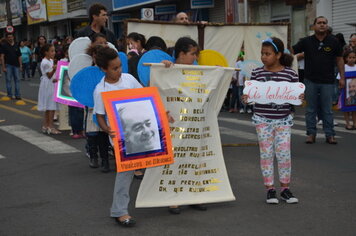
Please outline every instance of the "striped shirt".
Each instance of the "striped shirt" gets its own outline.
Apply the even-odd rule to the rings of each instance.
[[[286,66],[282,71],[276,72],[272,72],[265,70],[262,66],[253,70],[251,76],[251,80],[256,80],[260,82],[274,81],[279,82],[298,82],[298,76],[294,70]],[[254,112],[256,115],[270,119],[282,119],[286,117],[290,114],[290,110],[291,108],[290,104],[284,104],[278,105],[273,103],[267,104],[260,104],[256,103],[254,106]]]

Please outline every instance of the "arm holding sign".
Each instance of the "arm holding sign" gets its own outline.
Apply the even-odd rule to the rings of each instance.
[[[107,123],[105,119],[105,115],[97,114],[96,113],[98,123],[101,129],[105,132],[112,138],[116,137],[115,136],[115,131],[112,131],[110,127]]]
[[[343,57],[337,57],[336,59],[337,67],[339,71],[340,78],[339,83],[339,88],[345,88],[345,66],[344,62]]]

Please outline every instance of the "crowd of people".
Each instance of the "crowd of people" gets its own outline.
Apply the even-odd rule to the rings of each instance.
[[[349,45],[342,41],[343,37],[330,35],[327,19],[323,16],[315,18],[313,35],[302,39],[292,47],[293,53],[298,54],[298,60],[304,60],[305,64],[298,74],[290,68],[293,59],[290,54],[285,53],[285,47],[281,39],[273,37],[262,41],[261,59],[263,66],[255,69],[249,79],[263,82],[271,81],[302,82],[306,85],[305,94],[300,94],[299,99],[306,99],[306,118],[307,144],[315,144],[317,132],[317,115],[319,111],[327,143],[336,144],[332,107],[336,80],[341,89],[348,88],[348,104],[356,104],[356,81],[354,80],[345,85],[344,71],[356,71],[356,34],[351,35]],[[105,27],[107,20],[107,9],[101,4],[93,4],[89,10],[90,25],[79,31],[75,37],[90,37],[91,43],[86,53],[92,56],[94,64],[106,73],[94,92],[94,108],[69,107],[69,117],[72,128],[71,138],[87,138],[86,148],[90,168],[100,168],[105,173],[110,172],[109,158],[110,138],[114,135],[105,118],[106,113],[100,93],[104,91],[145,87],[149,86],[149,81],[141,81],[137,72],[138,61],[144,53],[155,48],[167,52],[175,58],[175,63],[192,65],[199,55],[199,46],[195,41],[187,37],[179,38],[173,48],[167,48],[163,38],[156,36],[148,38],[138,32],[130,33],[125,39],[128,46],[128,73],[122,73],[121,62],[116,51],[106,45],[109,41],[119,50],[123,49],[122,39],[117,40],[112,32]],[[280,198],[288,203],[297,203],[298,199],[290,191],[291,169],[291,126],[293,125],[292,106],[288,104],[248,104],[248,96],[242,94],[244,82],[247,78],[237,72],[232,77],[230,92],[227,97],[225,107],[229,112],[252,113],[252,121],[256,128],[260,151],[260,162],[264,185],[267,190],[266,203],[271,204],[279,203],[274,182],[273,160],[275,155],[278,162],[279,181],[281,189]],[[12,34],[6,34],[0,49],[2,69],[6,76],[7,96],[13,100],[12,79],[15,83],[15,99],[21,99],[19,80],[19,72],[22,71],[22,80],[31,79],[37,70],[41,77],[38,99],[38,110],[44,112],[42,132],[48,134],[60,134],[53,121],[55,112],[59,105],[53,101],[54,85],[57,81],[55,74],[57,61],[62,60],[68,61],[68,47],[74,38],[56,39],[49,44],[44,36],[39,36],[36,43],[24,39],[17,44]],[[133,177],[142,179],[143,170],[138,170],[117,173],[115,183],[111,215],[120,225],[129,227],[135,225],[135,221],[128,212],[129,190]],[[346,130],[356,129],[356,111],[345,112]],[[176,22],[189,23],[188,17],[184,12],[176,15]],[[240,67],[244,58],[243,48],[237,57],[236,68]],[[171,206],[168,210],[173,214],[180,214],[180,206]],[[207,210],[206,205],[201,204],[192,206],[198,210]],[[171,61],[161,61],[168,67],[173,66]],[[93,120],[93,113],[97,118],[98,126]],[[102,161],[99,165],[99,155]]]

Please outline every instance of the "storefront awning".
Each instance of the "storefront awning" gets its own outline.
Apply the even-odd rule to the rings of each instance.
[[[88,19],[88,17],[86,9],[82,9],[78,10],[66,13],[67,14],[53,16],[47,21],[52,22],[62,20],[68,19],[79,18],[84,18]]]

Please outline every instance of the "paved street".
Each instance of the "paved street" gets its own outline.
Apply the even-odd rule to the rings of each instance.
[[[318,136],[316,144],[310,145],[304,144],[305,137],[303,109],[298,107],[292,134],[292,191],[300,200],[300,204],[290,205],[283,203],[268,206],[265,202],[265,193],[259,168],[259,151],[256,145],[256,135],[248,114],[231,114],[223,111],[219,117],[219,121],[226,165],[236,201],[216,204],[209,204],[207,212],[200,212],[185,207],[180,215],[172,215],[164,208],[135,209],[133,198],[130,207],[130,212],[138,220],[137,227],[128,229],[120,227],[109,217],[115,173],[104,174],[96,169],[88,168],[88,160],[83,152],[85,140],[71,140],[68,130],[57,136],[48,136],[40,133],[42,114],[32,109],[36,104],[39,80],[36,78],[31,81],[21,81],[22,95],[28,105],[22,106],[15,105],[15,101],[0,101],[0,235],[34,235],[38,236],[61,235],[221,235],[355,235],[356,227],[356,156],[355,152],[356,138],[356,130],[351,131],[344,129],[342,113],[336,112],[336,120],[340,125],[336,127],[338,146],[327,144],[322,133]],[[131,190],[132,196],[136,196],[140,181],[135,179]],[[5,95],[4,75],[0,80],[0,96]],[[48,149],[47,143],[55,143],[54,148]],[[111,160],[112,168],[115,160]]]

